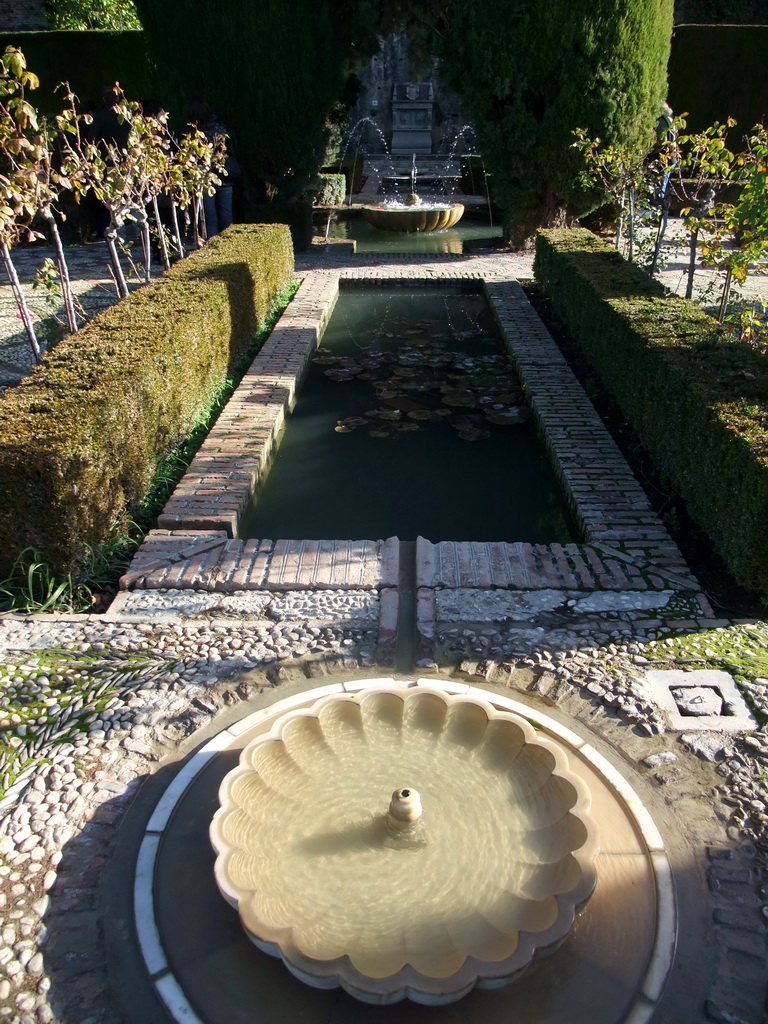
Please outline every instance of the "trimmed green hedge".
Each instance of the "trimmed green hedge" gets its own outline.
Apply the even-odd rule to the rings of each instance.
[[[142,31],[42,31],[38,32],[8,31],[0,33],[0,53],[9,45],[18,46],[25,54],[28,69],[40,77],[40,87],[27,96],[34,106],[45,113],[61,111],[64,101],[62,92],[54,93],[56,86],[63,81],[68,81],[72,90],[82,101],[89,100],[101,107],[103,87],[117,80],[130,100],[163,99],[155,67],[148,57],[145,37]]]
[[[716,120],[723,122],[729,116],[735,117],[738,124],[731,134],[731,144],[739,146],[742,135],[758,123],[768,119],[768,78],[765,73],[765,57],[768,46],[768,25],[680,25],[674,29],[669,66],[668,100],[676,114],[688,113],[688,130],[701,131]]]
[[[364,168],[364,157],[353,151],[345,154],[344,158],[333,162],[320,168],[322,174],[343,174],[345,179],[345,194],[349,194],[350,190],[356,194],[362,189],[362,176]]]
[[[184,437],[229,369],[246,353],[253,336],[275,299],[293,275],[293,255],[289,231],[282,225],[235,225],[209,242],[203,250],[176,264],[161,280],[144,287],[59,344],[30,376],[0,396],[0,505],[0,575],[6,575],[17,555],[28,545],[40,550],[56,571],[67,571],[78,563],[88,545],[95,546],[146,494],[158,461]]]
[[[315,185],[308,190],[307,196],[315,206],[339,206],[344,204],[346,193],[346,176],[341,173],[318,173]]]
[[[712,319],[690,302],[664,294],[663,287],[589,232],[583,229],[571,231],[542,231],[537,238],[535,274],[547,290],[553,305],[618,403],[660,471],[667,475],[676,491],[687,501],[691,514],[707,532],[740,584],[756,591],[768,592],[768,358],[749,345],[729,338]]]

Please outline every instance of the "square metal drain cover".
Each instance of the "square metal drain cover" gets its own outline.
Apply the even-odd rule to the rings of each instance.
[[[757,724],[731,676],[726,672],[718,670],[649,670],[646,674],[647,691],[646,696],[658,709],[670,730],[683,732],[694,731],[704,731],[739,732],[756,730]]]

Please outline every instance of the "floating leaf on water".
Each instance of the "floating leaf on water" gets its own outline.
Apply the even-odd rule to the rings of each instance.
[[[378,397],[382,400],[384,400],[398,397],[398,392],[388,388],[380,389],[377,388]]]
[[[360,371],[356,368],[345,368],[341,369],[335,369],[325,370],[324,373],[329,379],[336,381],[347,381],[353,379]]]
[[[410,419],[423,421],[424,420],[430,420],[433,415],[431,412],[425,409],[415,409],[407,412],[407,415]]]
[[[458,432],[466,431],[470,433],[475,430],[484,429],[487,425],[486,420],[481,415],[473,415],[471,416],[464,416],[453,418],[449,421],[449,425]]]
[[[337,423],[334,429],[336,433],[337,432],[342,433],[351,432],[351,428],[350,428],[343,423]]]
[[[358,380],[367,381],[373,381],[377,380],[376,374],[368,372],[358,373],[357,378]]]
[[[397,430],[405,432],[417,431],[417,430],[421,429],[417,423],[409,422],[405,422],[397,424]]]
[[[341,421],[343,425],[353,428],[367,425],[367,418],[360,416],[350,416]]]
[[[519,404],[523,399],[523,394],[521,389],[508,389],[506,390],[492,393],[493,401],[506,406],[511,406]]]
[[[443,394],[442,402],[446,405],[456,407],[474,407],[476,404],[476,397],[474,393],[465,389],[448,388]]]
[[[451,411],[448,409],[438,409],[433,411],[432,415],[436,417],[443,418],[448,417],[452,415]]]
[[[372,430],[368,432],[368,436],[374,438],[386,438],[390,436],[390,432],[381,430]]]
[[[337,357],[325,354],[313,356],[312,362],[318,365],[335,365],[338,361]]]
[[[501,410],[493,409],[486,410],[485,415],[486,419],[490,422],[497,425],[515,425],[527,421],[529,417],[528,411],[525,408],[515,407],[514,408]]]
[[[386,409],[380,411],[379,418],[394,421],[399,420],[402,414],[399,409]]]

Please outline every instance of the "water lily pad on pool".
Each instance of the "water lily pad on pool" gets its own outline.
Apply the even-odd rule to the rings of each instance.
[[[351,428],[347,426],[343,423],[337,423],[334,430],[339,433],[344,433],[351,432]]]
[[[519,404],[523,399],[523,394],[521,389],[508,389],[502,391],[492,392],[491,395],[494,404],[498,404],[504,406],[513,406]]]
[[[324,373],[328,378],[334,381],[347,381],[351,380],[359,374],[359,369],[355,368],[335,369],[325,370]]]
[[[514,425],[525,422],[529,417],[527,410],[521,407],[514,407],[503,409],[487,409],[485,412],[485,418],[490,422],[497,425]]]
[[[421,429],[417,423],[410,422],[398,423],[396,430],[406,432],[416,431]]]
[[[379,430],[372,430],[368,432],[368,436],[374,438],[386,438],[391,436],[389,431]]]
[[[472,391],[465,389],[448,388],[443,394],[442,400],[445,405],[456,407],[474,407],[476,404],[476,396]]]
[[[401,411],[398,409],[386,409],[380,411],[379,418],[391,421],[395,421],[400,419],[402,415]]]
[[[367,425],[368,421],[364,416],[350,416],[342,420],[341,423],[347,427],[354,428]]]
[[[431,419],[433,414],[429,411],[425,409],[415,409],[407,412],[407,415],[410,419],[423,421]]]

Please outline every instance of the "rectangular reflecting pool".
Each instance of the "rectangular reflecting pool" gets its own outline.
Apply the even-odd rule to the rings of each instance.
[[[520,387],[483,294],[475,286],[448,287],[343,289],[265,480],[240,524],[240,537],[307,539],[386,538],[444,540],[569,542],[577,536],[545,451],[530,420]]]

